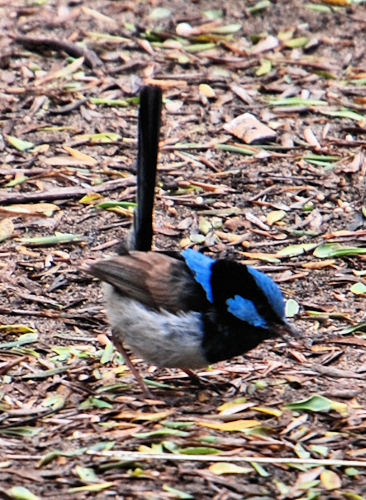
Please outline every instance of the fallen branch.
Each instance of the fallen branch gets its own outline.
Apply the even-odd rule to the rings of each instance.
[[[112,191],[128,186],[135,185],[136,181],[135,176],[130,176],[123,179],[108,181],[102,184],[96,186],[72,187],[59,188],[47,191],[43,191],[20,193],[11,193],[0,191],[0,203],[4,204],[13,203],[25,203],[43,201],[59,200],[82,197],[89,193],[98,193]]]
[[[14,41],[28,48],[40,51],[45,49],[48,50],[54,50],[60,52],[64,52],[69,55],[76,58],[79,57],[83,57],[86,65],[91,68],[95,68],[102,65],[102,62],[95,52],[82,46],[65,40],[61,40],[44,38],[36,38],[21,36],[12,37]]]
[[[278,458],[258,456],[230,456],[208,455],[191,455],[163,453],[159,453],[155,454],[151,453],[135,452],[115,452],[107,450],[100,451],[90,450],[86,450],[87,454],[105,458],[108,457],[121,461],[125,461],[158,460],[163,461],[167,460],[172,461],[219,462],[229,462],[262,463],[274,465],[291,464],[311,465],[318,466],[359,467],[366,467],[366,461],[356,460],[317,459],[310,459],[292,458],[288,457],[284,458]]]

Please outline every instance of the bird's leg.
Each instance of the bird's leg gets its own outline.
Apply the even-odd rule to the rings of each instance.
[[[189,369],[183,369],[182,367],[182,371],[184,371],[190,378],[193,382],[200,386],[201,386],[213,389],[215,392],[220,393],[220,387],[224,387],[229,386],[234,387],[237,391],[237,389],[231,382],[227,382],[221,383],[208,381],[204,378],[198,375],[193,371]]]
[[[202,380],[196,373],[191,370],[187,368],[182,368],[182,371],[186,373],[190,379],[191,379],[196,382],[196,383],[201,384]]]
[[[127,352],[123,346],[122,342],[115,337],[112,332],[113,343],[117,349],[122,355],[126,364],[135,378],[142,391],[147,398],[153,398],[153,396],[149,390],[139,372],[135,367],[132,362]]]

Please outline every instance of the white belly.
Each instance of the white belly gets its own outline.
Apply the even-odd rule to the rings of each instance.
[[[104,287],[107,306],[107,313],[114,336],[129,347],[134,352],[150,363],[161,367],[198,368],[207,366],[208,362],[205,358],[202,348],[203,328],[202,322],[199,312],[194,312],[174,314],[166,311],[153,311],[148,309],[138,301],[119,295],[110,284],[105,284]]]

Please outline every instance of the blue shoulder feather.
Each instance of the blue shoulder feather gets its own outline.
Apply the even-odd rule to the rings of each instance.
[[[246,322],[252,326],[266,328],[267,326],[266,320],[262,318],[258,312],[254,304],[251,300],[246,299],[239,295],[235,295],[235,297],[226,300],[226,304],[228,305],[228,311],[239,319]]]
[[[271,278],[265,274],[249,266],[246,267],[255,280],[258,287],[262,289],[262,290],[266,296],[268,301],[273,309],[279,317],[283,319],[285,315],[285,304],[283,296],[281,290]]]
[[[187,265],[194,274],[196,280],[203,288],[206,293],[207,298],[212,304],[213,300],[211,284],[211,267],[215,260],[206,255],[192,249],[187,249],[181,252],[181,253]]]

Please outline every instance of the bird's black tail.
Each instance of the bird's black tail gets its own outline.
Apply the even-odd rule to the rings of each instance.
[[[157,165],[159,135],[161,116],[162,94],[161,88],[156,86],[146,86],[141,89],[140,99],[138,126],[138,145],[137,168],[137,206],[134,213],[133,234],[131,235],[130,248],[135,250],[144,251],[149,251],[152,245],[153,229],[152,224]]]

